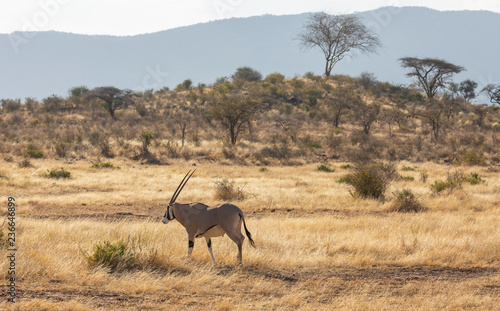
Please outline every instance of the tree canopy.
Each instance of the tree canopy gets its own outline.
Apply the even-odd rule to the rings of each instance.
[[[303,48],[308,49],[315,47],[319,47],[322,51],[326,59],[325,72],[325,76],[330,76],[333,67],[347,55],[354,55],[355,51],[367,54],[376,52],[378,48],[382,45],[376,34],[363,25],[360,18],[355,15],[330,15],[323,12],[319,12],[311,15],[305,24],[303,31],[299,34],[298,38]]]
[[[413,57],[406,57],[400,59],[402,67],[411,69],[407,76],[412,77],[416,77],[418,84],[425,93],[429,99],[434,98],[440,88],[446,87],[446,83],[454,74],[459,73],[465,70],[465,68],[448,62],[444,60],[432,58],[425,58],[421,59]]]

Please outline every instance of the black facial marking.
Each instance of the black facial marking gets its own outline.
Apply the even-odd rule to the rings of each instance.
[[[191,248],[195,247],[194,246],[194,241],[189,241],[188,243],[188,247]]]

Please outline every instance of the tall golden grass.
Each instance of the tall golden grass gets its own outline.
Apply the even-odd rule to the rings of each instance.
[[[329,310],[333,309],[358,310],[402,309],[421,310],[464,309],[495,310],[500,300],[500,195],[500,175],[485,168],[472,167],[462,168],[465,173],[477,172],[486,182],[476,186],[466,184],[450,193],[434,194],[428,186],[435,180],[445,178],[455,167],[426,163],[422,164],[404,163],[399,164],[418,166],[417,170],[401,174],[415,176],[415,181],[393,181],[384,201],[362,200],[351,197],[348,185],[336,183],[348,170],[340,168],[342,163],[328,163],[337,170],[332,173],[317,172],[315,164],[296,167],[270,167],[263,171],[256,167],[198,163],[196,172],[179,197],[180,202],[200,201],[212,205],[219,203],[214,197],[217,178],[229,178],[246,193],[246,199],[236,203],[246,213],[247,225],[257,245],[256,250],[244,243],[243,266],[237,266],[237,247],[226,237],[212,240],[217,265],[213,266],[204,241],[197,239],[191,261],[187,259],[187,233],[178,222],[162,225],[160,218],[171,195],[190,166],[182,160],[169,166],[146,166],[126,161],[115,161],[120,169],[92,169],[89,162],[82,161],[70,163],[52,160],[31,160],[35,167],[20,169],[12,163],[2,163],[2,172],[8,177],[0,179],[2,197],[15,196],[18,203],[18,236],[17,269],[19,302],[15,304],[0,303],[0,308],[16,310],[102,310],[106,309],[143,310],[173,309],[254,310]],[[104,241],[128,243],[143,264],[126,272],[112,273],[105,267],[91,267],[85,259],[85,253],[91,253],[95,245]],[[406,214],[387,212],[394,190],[410,187],[428,211]],[[54,180],[43,177],[43,171],[62,166],[73,174],[71,180]],[[0,279],[7,280],[7,261],[1,260]],[[420,171],[425,169],[429,177],[426,183],[420,181]],[[7,250],[1,249],[0,258],[6,258]],[[7,205],[0,207],[3,214]]]

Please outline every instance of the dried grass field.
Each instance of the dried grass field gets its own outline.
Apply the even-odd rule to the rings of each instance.
[[[16,256],[17,302],[9,305],[2,299],[0,309],[11,310],[355,310],[498,310],[500,301],[500,173],[483,166],[459,167],[463,174],[478,173],[484,181],[476,185],[466,183],[455,189],[434,194],[429,185],[458,169],[451,165],[401,162],[397,164],[399,173],[408,177],[391,182],[385,200],[368,200],[352,197],[349,185],[335,182],[350,171],[337,161],[327,164],[336,171],[328,173],[316,170],[317,165],[256,167],[197,162],[197,170],[179,197],[178,202],[203,202],[210,205],[222,203],[215,195],[216,182],[228,177],[241,192],[245,199],[233,202],[245,212],[247,225],[258,247],[252,248],[246,240],[243,247],[243,265],[239,266],[236,259],[237,247],[227,236],[212,240],[217,265],[212,264],[204,239],[197,239],[191,260],[187,259],[187,233],[177,221],[165,225],[160,222],[167,203],[183,176],[192,166],[191,162],[180,160],[169,165],[151,166],[125,160],[113,162],[115,169],[90,168],[90,161],[34,159],[31,167],[21,169],[13,162],[0,162],[1,215],[7,214],[7,197],[14,196],[17,203],[16,227],[18,252]],[[134,264],[127,269],[112,272],[108,266],[91,266],[88,258],[98,244],[124,242],[135,258]],[[427,210],[416,213],[391,212],[395,191],[409,187]],[[0,272],[2,297],[7,296],[7,250],[0,247]],[[50,179],[43,176],[47,170],[61,167],[72,173],[70,179]],[[403,172],[401,167],[413,167]]]

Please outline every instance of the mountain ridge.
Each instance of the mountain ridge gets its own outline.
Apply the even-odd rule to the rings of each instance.
[[[24,44],[20,45],[18,54],[10,45],[9,35],[0,35],[0,98],[46,97],[53,94],[66,95],[69,88],[79,85],[91,87],[108,85],[139,90],[151,88],[159,89],[165,86],[172,87],[186,79],[192,79],[194,83],[212,83],[218,77],[231,75],[237,67],[249,66],[266,75],[273,72],[279,72],[289,77],[311,71],[321,75],[324,64],[323,55],[317,50],[301,51],[299,42],[294,39],[309,14],[305,13],[293,15],[268,15],[220,20],[145,34],[130,36],[86,35],[51,31],[37,33]],[[418,7],[406,8],[385,7],[377,10],[360,13],[367,26],[378,32],[384,46],[377,55],[358,55],[352,59],[346,58],[334,68],[332,74],[346,74],[355,76],[364,71],[373,72],[379,80],[408,85],[412,82],[400,66],[398,59],[406,56],[442,58],[465,67],[468,71],[457,76],[458,81],[469,78],[483,85],[500,80],[500,61],[496,56],[496,51],[500,50],[500,40],[488,34],[488,29],[500,29],[500,14],[488,11],[439,11]]]

